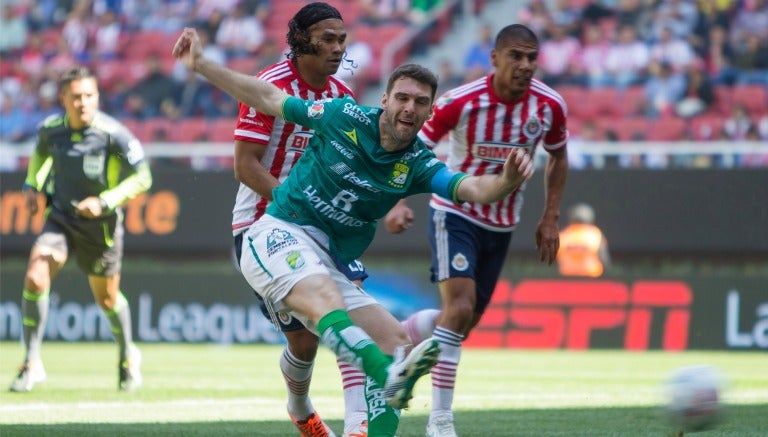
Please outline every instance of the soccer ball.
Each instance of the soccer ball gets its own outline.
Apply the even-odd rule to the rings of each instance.
[[[703,430],[714,426],[719,420],[722,412],[721,397],[723,386],[723,379],[720,372],[714,366],[702,365],[698,365],[680,368],[674,371],[666,382],[667,400],[666,410],[668,417],[674,426],[682,432]]]

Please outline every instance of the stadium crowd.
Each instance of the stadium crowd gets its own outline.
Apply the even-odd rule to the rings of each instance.
[[[534,29],[540,38],[539,77],[560,92],[569,104],[569,129],[575,142],[603,141],[768,140],[768,0],[531,0],[521,8],[516,20]],[[124,121],[142,140],[163,142],[230,141],[238,104],[196,75],[189,75],[170,55],[171,43],[185,25],[195,26],[205,40],[207,55],[242,72],[253,73],[283,56],[285,23],[295,9],[294,1],[238,0],[6,0],[2,7],[0,46],[0,141],[12,144],[31,140],[38,122],[59,109],[55,78],[73,64],[85,64],[98,72],[103,109]],[[378,81],[377,61],[383,46],[394,35],[421,21],[440,2],[419,0],[338,0],[355,38],[360,42],[357,73],[345,76],[360,97],[366,86]],[[489,71],[488,53],[492,46],[490,24],[466,53],[459,72],[448,61],[440,64],[441,91]],[[639,160],[629,155],[620,161],[621,166],[768,166],[768,154],[721,159],[703,156],[674,161],[667,157]],[[582,166],[600,166],[586,157]]]

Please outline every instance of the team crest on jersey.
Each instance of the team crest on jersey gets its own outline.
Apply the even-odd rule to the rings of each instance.
[[[296,251],[290,251],[285,258],[285,260],[288,265],[292,270],[296,270],[300,269],[305,265],[305,261],[300,252]]]
[[[102,174],[104,170],[105,162],[105,157],[101,155],[84,155],[83,158],[83,171],[86,176],[91,179],[98,179]]]
[[[406,182],[408,174],[410,169],[406,161],[401,160],[395,164],[391,176],[391,178],[388,184],[396,188],[402,188]]]
[[[542,125],[540,121],[537,117],[532,115],[526,121],[523,127],[523,133],[527,138],[532,139],[537,137],[541,134],[542,130]]]
[[[317,119],[322,117],[324,113],[324,103],[321,101],[314,101],[308,109],[308,117],[313,119]]]
[[[465,255],[461,253],[456,253],[451,262],[452,268],[457,271],[466,271],[469,265],[468,261]]]
[[[277,313],[279,319],[281,323],[285,325],[289,325],[293,319],[292,315],[286,312],[280,312]]]
[[[270,256],[287,247],[293,246],[298,244],[298,241],[289,232],[275,228],[269,234],[266,239],[267,253]]]

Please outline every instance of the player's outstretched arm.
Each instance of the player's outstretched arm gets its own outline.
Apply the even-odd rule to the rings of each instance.
[[[204,57],[202,51],[202,47],[196,30],[189,28],[185,28],[175,44],[172,53],[174,57],[182,61],[187,68],[204,76],[215,86],[226,92],[239,101],[255,109],[260,112],[274,116],[281,116],[282,103],[289,95],[272,84],[251,76],[231,70]]]
[[[504,166],[503,172],[499,174],[490,174],[479,176],[471,176],[464,179],[458,187],[458,198],[462,201],[468,201],[486,204],[499,201],[511,193],[525,181],[533,175],[533,161],[525,149],[517,148],[509,155]]]

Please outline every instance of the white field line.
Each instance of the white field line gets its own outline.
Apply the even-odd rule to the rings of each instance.
[[[0,424],[92,423],[194,422],[203,421],[244,421],[287,420],[284,400],[253,398],[236,398],[232,399],[186,399],[150,402],[138,401],[53,403],[42,402],[25,404],[0,405]],[[486,408],[505,408],[516,409],[539,408],[558,408],[644,406],[655,406],[657,399],[638,399],[633,402],[620,400],[615,396],[590,393],[580,394],[564,394],[550,393],[533,395],[529,393],[511,394],[468,395],[458,396],[454,407],[458,410],[474,410]],[[313,402],[327,419],[343,419],[343,403],[339,397],[313,397]],[[726,396],[726,403],[741,404],[766,402],[765,392],[740,390],[736,396]],[[415,398],[406,414],[426,414],[429,410],[429,395],[422,395]]]

